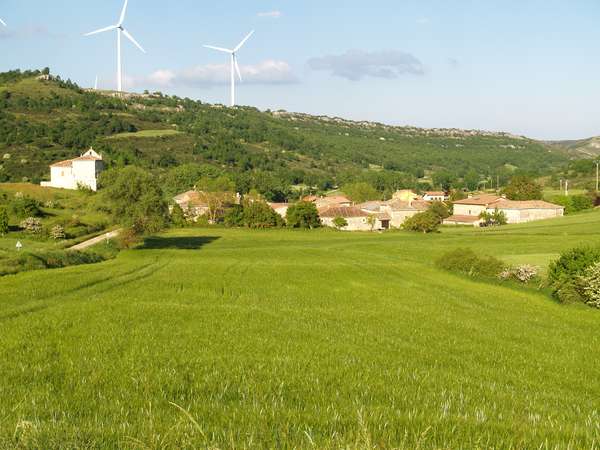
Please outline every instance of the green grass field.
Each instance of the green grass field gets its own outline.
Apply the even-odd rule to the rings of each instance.
[[[563,250],[583,243],[600,243],[600,213],[590,213],[547,222],[489,230],[447,229],[435,236],[392,232],[387,234],[199,229],[172,232],[147,241],[146,247],[121,253],[117,259],[102,264],[20,274],[0,279],[0,448],[402,448],[591,449],[600,447],[600,312],[584,307],[558,305],[540,290],[475,281],[436,270],[434,260],[446,250],[465,247],[512,261],[546,264]]]
[[[167,137],[182,134],[182,133],[176,130],[170,129],[162,129],[160,130],[145,130],[132,133],[123,133],[114,135],[107,138],[109,140],[119,139],[138,138],[150,138]]]

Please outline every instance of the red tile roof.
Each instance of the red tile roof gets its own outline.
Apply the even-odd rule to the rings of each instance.
[[[499,201],[503,199],[502,197],[495,195],[484,194],[484,195],[475,196],[470,198],[455,201],[454,204],[465,205],[471,205],[486,206],[494,203]]]
[[[554,204],[540,200],[520,201],[514,201],[505,199],[501,199],[496,203],[492,206],[499,209],[515,209],[519,210],[528,209],[564,209],[564,207],[559,205]]]
[[[357,207],[349,206],[328,206],[319,209],[319,215],[324,218],[332,218],[341,217],[345,218],[364,217],[368,217],[372,215],[364,211]]]
[[[410,202],[397,199],[393,199],[386,202],[386,204],[396,211],[400,210],[419,211],[427,211],[431,204],[429,202],[422,200],[414,200]]]
[[[458,215],[454,215],[449,217],[444,220],[444,223],[448,222],[463,223],[475,223],[480,221],[481,220],[478,216]]]

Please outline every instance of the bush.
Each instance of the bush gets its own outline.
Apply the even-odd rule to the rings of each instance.
[[[579,283],[581,279],[589,268],[600,262],[600,247],[580,247],[564,252],[559,259],[550,264],[548,276],[548,281],[554,295],[561,303],[585,302]]]
[[[585,303],[596,308],[600,308],[600,263],[597,263],[592,266],[588,267],[579,281],[579,287]]]
[[[255,201],[244,204],[243,215],[244,225],[250,228],[259,229],[281,227],[285,224],[281,216],[274,211],[265,201]]]
[[[50,237],[55,240],[60,240],[65,239],[66,236],[64,227],[60,225],[56,225],[51,229],[50,233]]]
[[[5,208],[0,208],[0,236],[2,236],[8,233],[9,229],[9,219],[8,214]]]
[[[425,211],[427,212],[419,213],[412,217],[406,219],[402,225],[403,229],[415,232],[430,233],[434,232],[438,230],[441,223],[439,216],[434,213],[430,211]]]
[[[592,197],[585,195],[567,196],[561,195],[553,198],[552,201],[557,204],[565,207],[565,214],[571,214],[582,211],[594,208],[594,202]]]
[[[539,274],[539,268],[534,266],[528,265],[522,265],[512,268],[508,268],[503,271],[498,275],[500,279],[505,281],[509,280],[513,280],[518,281],[525,284],[530,282],[538,278]]]
[[[473,277],[496,277],[504,271],[506,266],[504,262],[492,256],[483,256],[477,255],[472,249],[457,249],[446,253],[436,261],[436,266],[441,269],[451,272],[459,273]]]
[[[347,221],[344,217],[338,216],[339,217],[335,217],[333,221],[333,225],[339,230],[348,226],[348,222]]]
[[[508,221],[506,215],[503,211],[500,211],[496,208],[493,213],[485,211],[482,212],[479,217],[484,221],[482,225],[485,226],[501,226],[506,225]]]
[[[321,224],[320,218],[316,206],[311,202],[301,201],[289,207],[286,216],[286,220],[288,227],[295,228],[303,228],[308,229],[319,228]]]
[[[451,216],[450,215],[449,208],[448,208],[445,203],[438,201],[433,201],[429,207],[429,211],[436,215],[439,219],[441,223],[443,220]]]
[[[235,204],[227,210],[224,216],[224,222],[225,226],[230,227],[240,227],[244,226],[244,209],[242,205]]]
[[[503,193],[507,196],[508,199],[517,201],[534,200],[541,200],[543,196],[542,187],[533,180],[525,176],[514,176],[511,180],[508,186],[504,189]]]
[[[32,234],[40,234],[42,230],[41,219],[33,217],[29,217],[20,223],[20,227],[26,232]]]
[[[22,219],[30,217],[39,217],[43,215],[40,202],[34,199],[20,195],[18,195],[8,204],[8,212],[12,215],[18,218]]]

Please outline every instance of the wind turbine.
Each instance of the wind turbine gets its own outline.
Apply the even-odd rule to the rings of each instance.
[[[233,50],[224,48],[207,45],[203,47],[230,54],[231,58],[231,107],[235,107],[235,75],[236,71],[240,81],[243,81],[240,68],[238,64],[237,57],[237,53],[254,33],[253,29]]]
[[[94,90],[97,91],[98,89],[98,76],[96,75],[95,79]]]
[[[134,44],[138,49],[144,53],[147,53],[142,47],[123,26],[123,22],[124,22],[128,4],[128,0],[125,0],[118,23],[86,34],[84,36],[88,36],[114,30],[117,30],[117,66],[118,92],[121,93],[123,88],[122,71],[122,65],[121,46],[122,34]]]

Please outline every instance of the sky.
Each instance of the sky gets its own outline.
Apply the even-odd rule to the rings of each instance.
[[[238,84],[237,103],[263,109],[292,111],[431,128],[455,128],[504,131],[539,139],[577,139],[600,135],[600,0],[224,0],[209,2],[198,0],[130,0],[124,25],[148,53],[143,54],[128,41],[123,42],[125,89],[131,91],[156,90],[213,103],[228,103],[228,55],[203,48],[203,44],[232,48],[251,30],[257,30],[238,54],[244,82]],[[83,33],[117,23],[124,0],[0,0],[0,16],[9,26],[0,28],[0,70],[50,67],[52,72],[88,88],[98,75],[100,88],[116,88],[116,31],[84,38]]]

